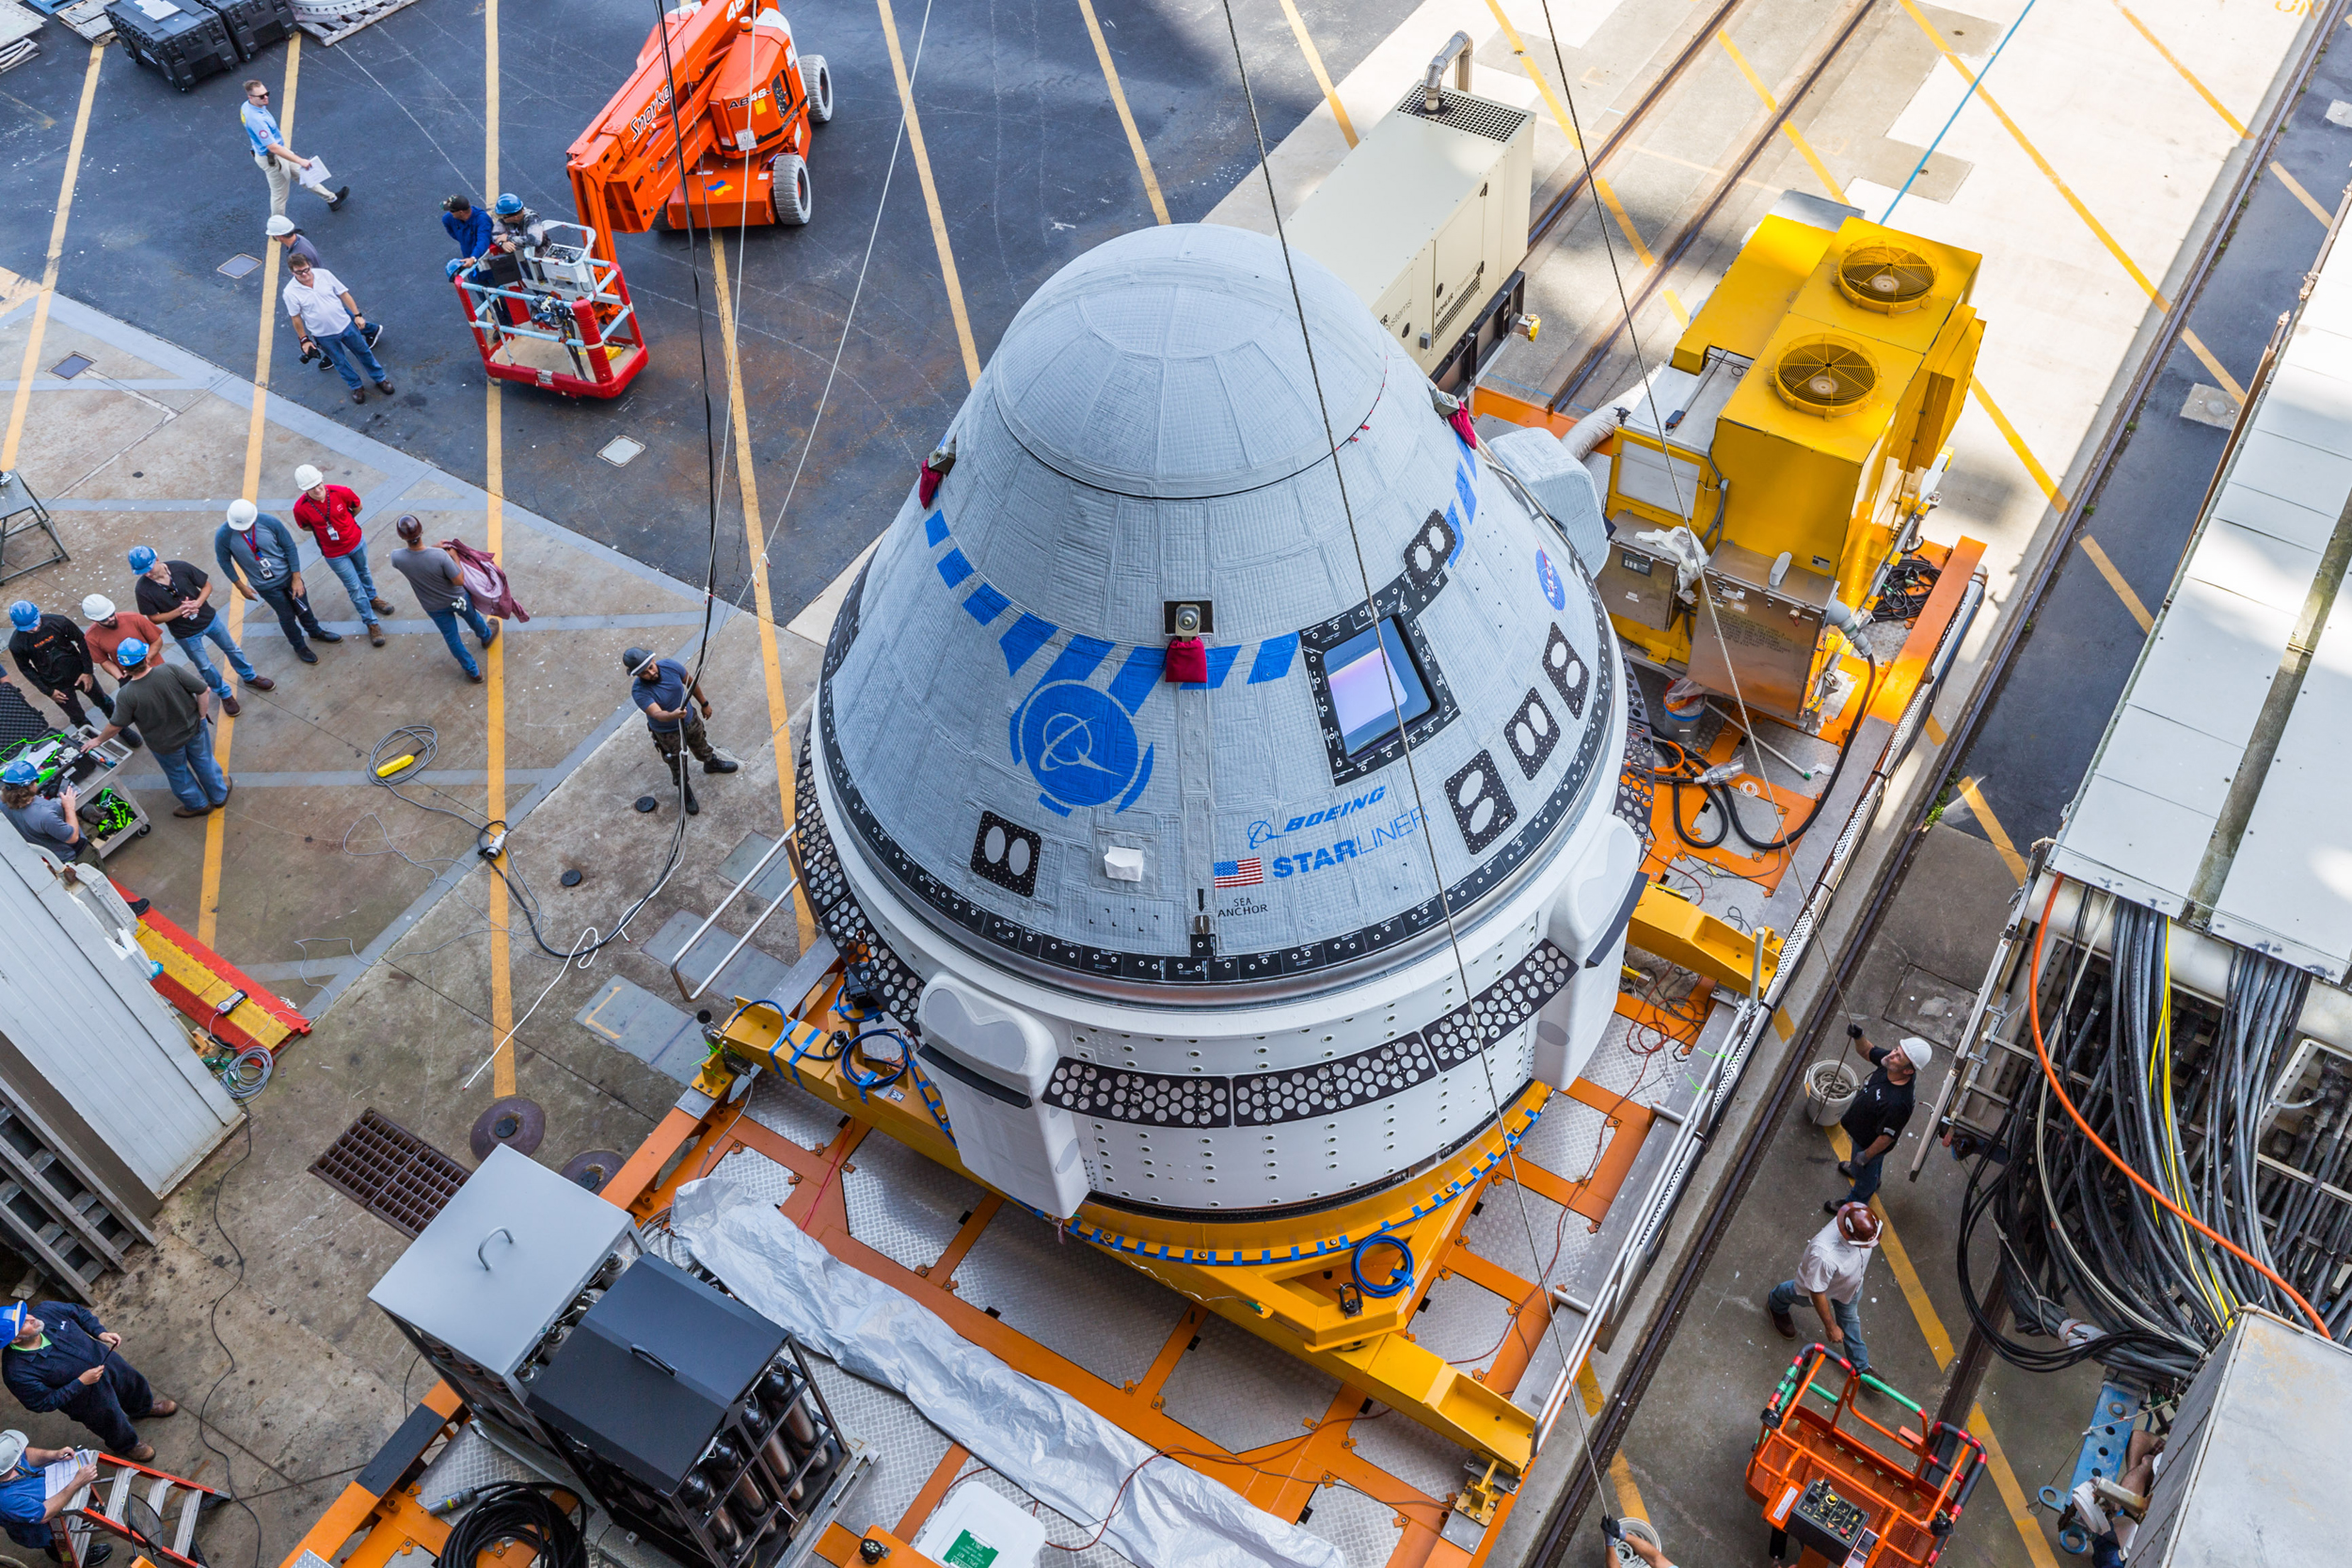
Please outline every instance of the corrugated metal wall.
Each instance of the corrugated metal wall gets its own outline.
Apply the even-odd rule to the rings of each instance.
[[[125,1218],[147,1219],[168,1192],[235,1127],[242,1113],[197,1055],[178,1015],[150,985],[142,958],[121,958],[109,944],[99,909],[112,898],[68,892],[54,863],[10,831],[0,833],[0,1086],[53,1139],[52,1148],[96,1192],[113,1200]]]

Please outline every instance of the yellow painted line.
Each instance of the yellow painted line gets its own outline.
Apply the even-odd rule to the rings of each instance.
[[[2248,394],[2194,332],[2185,328],[2180,335],[2183,341],[2209,372],[2217,378],[2217,386],[2242,405]]]
[[[1785,1007],[1775,1009],[1771,1021],[1775,1032],[1784,1042],[1793,1037],[1795,1031],[1795,1022]]]
[[[253,396],[240,493],[245,499],[258,499],[274,338],[280,309],[277,281],[283,247],[272,244],[264,248]],[[196,939],[208,948],[215,943],[220,887],[225,859],[226,812],[215,811],[205,818],[205,842],[201,866]],[[290,37],[278,120],[290,147],[294,129],[302,40],[298,33]],[[235,721],[223,710],[217,717],[214,745],[215,762],[225,778],[230,777]],[[241,646],[246,619],[245,599],[231,580],[225,614],[230,637]],[[221,677],[227,682],[234,674],[231,670]]]
[[[1171,221],[1146,147],[1124,94],[1108,44],[1090,0],[1077,0],[1089,32],[1114,105],[1123,128],[1157,222],[1165,226]]]
[[[763,517],[748,429],[748,404],[741,376],[723,244],[714,231],[711,242],[718,306],[747,546],[751,559],[755,609],[781,818],[787,832],[795,822],[795,777],[788,709],[782,678],[777,633],[765,542]],[[813,942],[816,929],[812,910],[802,889],[794,897],[803,950]]]
[[[1926,717],[1923,727],[1933,744],[1940,746],[1947,740],[1948,735],[1931,713]]]
[[[1991,94],[1978,86],[1975,95],[1996,117],[2022,149],[2123,269],[2161,309],[2170,309],[2169,302],[2093,214]],[[1944,39],[1913,0],[1901,2],[1918,26],[1935,45],[1946,60],[1973,87],[1978,79],[1965,63],[1948,48]]]
[[[1498,0],[1486,0],[1489,10],[1501,27],[1515,54],[1537,87],[1560,128],[1568,138],[1572,148],[1581,149],[1582,144],[1564,105],[1553,87]],[[1292,0],[1281,0],[1286,8],[1292,8]]]
[[[503,877],[492,875],[488,888],[492,1021],[497,1041],[493,1068],[493,1095],[503,1099],[518,1092],[511,973],[510,893]],[[501,636],[481,654],[485,679],[486,779],[485,818],[502,822],[506,812],[503,657],[507,642]],[[485,0],[485,191],[494,199],[500,184],[501,87],[499,0]],[[486,550],[495,557],[502,548],[502,382],[487,377],[485,433]]]
[[[1987,1465],[2035,1568],[2058,1568],[2041,1524],[1979,1403],[1972,1406],[1968,1431],[1984,1445]]]
[[[2273,160],[2269,166],[2269,170],[2296,199],[2323,225],[2332,225],[2334,215],[2309,193],[2280,162]]]
[[[1579,1370],[1576,1385],[1587,1415],[1597,1418],[1605,1403],[1605,1398],[1588,1359]]]
[[[2093,537],[2087,534],[2081,538],[2081,547],[2144,632],[2152,631],[2153,623],[2153,617],[2132,588]]]
[[[1613,216],[1631,245],[1637,259],[1645,270],[1655,268],[1658,262],[1643,240],[1613,189],[1596,173],[1592,179],[1593,188]]]
[[[1621,1513],[1638,1518],[1646,1524],[1651,1521],[1624,1453],[1621,1448],[1613,1457],[1610,1465],[1610,1476],[1618,1499]]]
[[[0,470],[14,468],[50,309],[59,273],[69,219],[100,72],[103,44],[91,45],[73,131],[71,137],[44,267],[5,436],[0,439]]]
[[[2119,0],[2115,0],[2117,9],[2233,130],[2242,140],[2249,135],[2247,128],[2157,37],[2135,13]]]
[[[1831,196],[1841,202],[1845,199],[1844,189],[1792,121],[1784,121],[1781,128],[1788,138],[1802,155]],[[1769,111],[1778,112],[1778,103],[1741,52],[1724,31],[1719,29],[1715,38]]]
[[[1984,1445],[1987,1466],[2037,1568],[2057,1568],[2037,1515],[2010,1465],[1980,1403],[1972,1406],[1967,1430]],[[1870,1207],[1882,1221],[1880,1249],[1884,1252],[1940,1370],[1948,1370],[1955,1356],[1952,1341],[1880,1201],[1874,1198]],[[1840,1160],[1851,1158],[1851,1146],[1841,1128],[1827,1128],[1830,1143]]]
[[[1956,792],[1977,816],[1987,836],[2016,881],[2022,886],[2029,866],[1982,796],[1975,778],[1962,780],[1956,786]]]
[[[1348,146],[1354,148],[1359,139],[1302,17],[1294,0],[1280,0],[1280,4],[1304,56]]]
[[[981,370],[943,213],[925,143],[890,0],[876,0],[906,124],[908,139],[924,196],[968,382],[976,384]]]
[[[1979,379],[1972,377],[1971,389],[1977,401],[1990,418],[2050,504],[2063,512],[2071,504],[2048,471],[2034,455],[2017,430],[1991,397]]]

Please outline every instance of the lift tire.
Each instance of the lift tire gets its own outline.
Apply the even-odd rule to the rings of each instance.
[[[813,194],[806,160],[796,154],[787,153],[777,157],[771,166],[771,198],[776,222],[784,226],[804,226],[810,221],[813,210]]]
[[[807,93],[809,118],[814,124],[828,123],[834,117],[834,109],[833,87],[828,63],[823,55],[803,55],[800,61],[803,87]]]
[[[152,823],[142,823],[137,827],[135,836],[141,837],[147,836],[151,831]]]

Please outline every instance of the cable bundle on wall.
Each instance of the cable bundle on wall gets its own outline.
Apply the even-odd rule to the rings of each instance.
[[[2086,898],[2067,931],[2038,930],[2027,1015],[2044,1070],[2024,1081],[1994,1146],[1979,1154],[1968,1184],[1957,1255],[1967,1310],[2008,1360],[2035,1370],[2091,1360],[2159,1388],[2185,1385],[2242,1308],[2253,1306],[2340,1334],[2352,1321],[2352,1294],[2342,1283],[2352,1238],[2352,1207],[2261,1162],[2284,1150],[2288,1164],[2330,1182],[2352,1162],[2352,1079],[2321,1057],[2320,1088],[2298,1132],[2281,1134],[2272,1126],[2292,1085],[2280,1082],[2292,1060],[2310,977],[2280,959],[2238,950],[2221,1006],[2171,986],[2170,922],[2160,913],[2115,900],[2107,958],[2085,932]],[[2008,1266],[2009,1303],[2022,1334],[1995,1334],[1971,1249],[1988,1216]],[[2042,954],[2054,945],[2061,956],[2045,971]]]

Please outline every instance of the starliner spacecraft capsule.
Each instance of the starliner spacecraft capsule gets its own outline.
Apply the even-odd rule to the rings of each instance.
[[[831,636],[799,787],[803,863],[812,903],[862,995],[914,1036],[921,1085],[971,1172],[1050,1217],[1093,1209],[1193,1231],[1320,1213],[1426,1175],[1491,1129],[1534,1081],[1566,1086],[1610,1021],[1641,858],[1640,811],[1618,808],[1629,743],[1648,753],[1637,697],[1587,573],[1538,496],[1450,423],[1426,377],[1333,274],[1295,251],[1295,288],[1274,240],[1225,227],[1168,226],[1120,236],[1068,264],[1025,306],[844,604]]]

